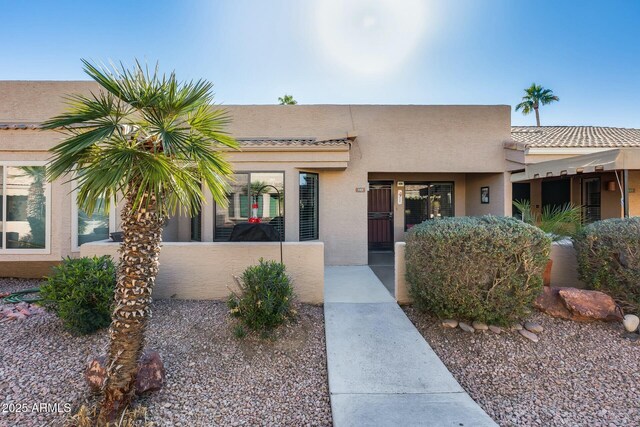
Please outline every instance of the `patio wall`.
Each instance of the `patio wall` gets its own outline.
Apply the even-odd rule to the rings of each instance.
[[[280,261],[279,243],[271,242],[164,242],[160,255],[160,268],[154,290],[154,297],[162,299],[224,300],[236,286],[233,276],[238,276],[249,266],[257,264],[260,258]],[[323,302],[324,271],[324,245],[320,242],[283,242],[283,261],[293,282],[295,292],[301,302],[319,304]],[[109,255],[117,259],[119,244],[105,241],[83,244],[81,248],[81,256]]]
[[[576,253],[570,241],[553,242],[550,256],[553,261],[551,276],[551,286],[568,287],[585,288],[585,284],[578,279]],[[406,242],[397,242],[395,245],[395,297],[399,304],[409,304],[412,302],[408,291],[408,284],[405,277],[406,273],[405,254]]]

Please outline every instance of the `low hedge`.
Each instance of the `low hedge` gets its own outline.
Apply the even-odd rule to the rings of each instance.
[[[640,313],[640,217],[618,219],[607,219],[593,223],[585,227],[574,239],[574,244],[577,254],[579,275],[581,279],[589,288],[602,291],[612,296],[624,310]]]
[[[472,321],[476,320],[499,325],[509,325],[527,314],[543,286],[542,275],[549,258],[551,239],[538,228],[513,218],[485,216],[481,217],[459,217],[428,221],[414,227],[408,235],[406,245],[406,274],[410,294],[418,308],[441,317]]]
[[[67,258],[58,266],[54,267],[54,272],[40,288],[41,302],[46,309],[56,314],[63,322],[64,327],[71,332],[78,335],[90,334],[98,330],[110,326],[116,282],[116,268],[110,256],[99,257]]]

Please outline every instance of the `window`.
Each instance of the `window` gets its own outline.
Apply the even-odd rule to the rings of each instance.
[[[319,231],[318,198],[319,194],[318,189],[318,174],[312,173],[300,173],[299,176],[299,241],[314,240],[319,239]]]
[[[601,183],[600,178],[587,178],[582,180],[583,190],[583,222],[587,224],[601,220]]]
[[[195,216],[191,217],[191,231],[190,240],[199,242],[202,241],[202,234],[201,236],[202,228],[202,215],[199,211]]]
[[[109,239],[109,232],[115,230],[115,221],[116,205],[114,200],[112,200],[109,213],[106,212],[106,206],[104,199],[100,199],[95,208],[93,213],[89,214],[77,206],[77,190],[72,191],[72,210],[71,214],[72,222],[72,251],[77,252],[82,244],[90,242],[105,240]],[[76,185],[75,181],[72,185]]]
[[[20,164],[16,162],[5,162],[0,164],[0,251],[4,253],[47,253],[49,245],[50,203],[50,187],[46,180],[45,173],[45,168],[43,164]]]
[[[405,230],[408,230],[414,226],[430,219],[436,219],[454,216],[454,183],[435,183],[409,183],[405,185]]]
[[[230,191],[228,195],[228,203],[226,207],[216,204],[215,210],[214,241],[227,241],[235,224],[248,221],[252,214],[252,204],[258,203],[257,216],[264,223],[272,224],[284,237],[284,172],[249,172],[234,174],[230,184]],[[277,196],[279,191],[281,199]]]

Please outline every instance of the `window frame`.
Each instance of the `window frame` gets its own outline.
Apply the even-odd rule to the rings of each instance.
[[[300,189],[300,176],[303,174],[308,175],[316,175],[316,192],[315,196],[316,212],[315,225],[316,237],[309,239],[302,239],[300,235],[301,231],[301,217],[299,213],[298,218],[298,241],[315,241],[320,240],[320,230],[319,226],[320,220],[320,174],[316,172],[299,171],[298,178],[298,185]],[[298,192],[298,203],[300,203],[300,190]]]
[[[71,252],[80,252],[80,245],[78,245],[78,217],[79,209],[77,203],[77,196],[78,192],[77,188],[77,181],[73,180],[72,183],[73,189],[71,195]],[[109,214],[109,233],[116,231],[116,219],[117,205],[115,199],[112,199]]]
[[[258,173],[281,173],[283,178],[282,179],[283,185],[282,192],[286,199],[287,190],[286,187],[286,170],[234,170],[232,174],[234,175],[247,174],[249,175],[248,184],[248,189],[250,189],[251,183],[251,174]],[[216,237],[216,230],[217,208],[218,204],[214,202],[213,205],[213,236],[212,241],[217,242],[224,242],[227,240],[218,240]],[[286,201],[281,204],[282,210],[283,226],[284,230],[283,241],[286,241],[286,206],[285,208]]]
[[[40,166],[46,167],[48,161],[10,161],[0,160],[0,166],[2,169],[2,209],[6,211],[1,213],[2,219],[0,221],[3,225],[2,228],[2,246],[0,249],[0,255],[15,254],[29,255],[44,254],[51,254],[51,211],[52,207],[51,192],[51,183],[48,181],[45,182],[45,207],[46,211],[45,218],[45,248],[41,249],[19,249],[6,247],[6,235],[7,237],[6,225],[7,191],[6,193],[7,175],[7,167]]]

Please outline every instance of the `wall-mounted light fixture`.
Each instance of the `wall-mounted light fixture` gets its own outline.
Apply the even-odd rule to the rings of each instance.
[[[616,182],[614,181],[609,181],[606,183],[606,187],[607,191],[611,192],[615,192],[617,190],[616,186]]]

